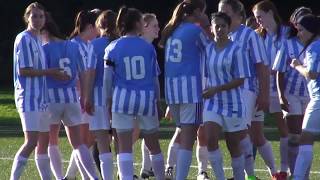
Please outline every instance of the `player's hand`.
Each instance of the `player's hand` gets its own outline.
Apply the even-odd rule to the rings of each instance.
[[[267,96],[260,93],[261,94],[258,94],[256,102],[256,105],[257,111],[263,110],[261,111],[268,112],[269,110],[269,97],[267,97]]]
[[[86,98],[84,104],[84,108],[86,113],[92,116],[93,115],[95,110],[94,107],[93,101],[89,98]]]
[[[294,68],[297,66],[301,65],[302,64],[298,61],[300,60],[294,59],[293,58],[290,64],[291,67]]]
[[[202,97],[205,99],[211,98],[213,96],[217,93],[217,89],[215,87],[212,87],[204,89],[202,93]]]
[[[284,97],[279,97],[280,105],[282,110],[288,112],[289,112],[289,104],[286,98]]]
[[[57,80],[61,81],[65,81],[70,80],[71,77],[64,71],[62,70],[64,69],[58,68],[51,68],[47,70],[48,74],[48,76],[49,76]]]
[[[80,97],[80,102],[81,112],[84,113],[85,112],[84,99],[83,97]]]

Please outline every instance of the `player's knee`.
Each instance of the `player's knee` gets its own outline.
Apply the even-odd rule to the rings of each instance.
[[[291,146],[299,146],[300,139],[301,135],[299,134],[295,134],[289,133],[288,136],[288,144]]]
[[[143,129],[141,129],[141,133],[144,135],[148,135],[153,134],[157,132],[158,132],[158,128],[154,128],[150,129],[147,129],[149,130]]]

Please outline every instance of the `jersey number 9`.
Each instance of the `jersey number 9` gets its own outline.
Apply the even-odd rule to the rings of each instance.
[[[144,57],[142,56],[134,56],[132,57],[124,57],[124,61],[126,72],[126,80],[139,79],[143,79],[145,76],[145,66]]]

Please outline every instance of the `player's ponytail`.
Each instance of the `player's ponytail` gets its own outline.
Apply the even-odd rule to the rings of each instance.
[[[290,19],[289,29],[288,34],[288,38],[292,38],[297,36],[297,31],[296,27],[295,27],[299,18],[303,16],[308,14],[312,14],[312,10],[310,8],[302,6],[303,7],[300,7],[294,10],[295,11],[291,14]]]
[[[87,25],[90,25],[95,26],[95,22],[101,11],[97,9],[93,9],[95,10],[85,11],[87,10],[81,10],[77,15],[75,19],[75,26],[73,31],[70,35],[70,38],[72,38],[79,35],[80,33],[84,31]]]
[[[167,40],[178,26],[185,18],[186,17],[192,15],[196,9],[198,9],[203,10],[205,7],[205,2],[201,0],[185,0],[177,5],[176,8],[175,8],[171,18],[167,24],[166,25],[161,33],[161,38],[159,42],[159,47],[164,47]]]
[[[101,30],[103,31],[101,35],[102,36],[107,36],[111,39],[109,40],[114,40],[118,38],[118,36],[116,26],[116,17],[117,17],[116,13],[111,10],[104,10],[99,16],[96,21],[96,27]]]
[[[53,19],[50,13],[48,12],[45,13],[46,20],[45,24],[42,30],[44,30],[48,32],[50,37],[53,37],[61,39],[65,39],[65,37],[61,32],[58,26],[54,20]]]
[[[299,24],[305,28],[305,29],[311,33],[312,33],[312,35],[310,39],[308,39],[304,46],[303,50],[300,52],[299,56],[303,54],[303,53],[312,42],[319,36],[320,32],[320,18],[317,16],[311,15],[313,14],[309,14],[304,16],[303,16],[298,19],[297,24]]]
[[[128,8],[124,6],[119,9],[119,10],[116,22],[116,26],[120,35],[124,35],[129,32],[132,31],[133,31],[137,28],[136,25],[142,18],[142,13],[138,10],[134,8]]]

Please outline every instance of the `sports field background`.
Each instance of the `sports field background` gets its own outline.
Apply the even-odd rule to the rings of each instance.
[[[9,179],[11,167],[15,153],[23,142],[23,134],[22,132],[19,118],[15,108],[13,96],[13,91],[8,89],[0,89],[0,180],[5,180]],[[271,116],[267,116],[265,124],[266,126],[265,134],[272,144],[277,166],[279,168],[279,136]],[[163,120],[161,122],[162,127],[160,133],[161,142],[161,147],[165,157],[167,153],[167,147],[174,132],[174,123]],[[315,180],[320,179],[320,143],[316,142],[314,148],[314,157],[310,179]],[[32,154],[29,160],[21,180],[35,180],[40,179],[34,161],[34,155]],[[71,148],[63,131],[60,140],[60,147],[64,163],[65,171],[67,167],[67,162],[70,158]],[[224,142],[223,139],[220,143],[220,147],[224,157],[224,164],[226,175],[227,177],[231,177],[232,173],[230,165],[230,157]],[[261,179],[271,179],[264,164],[259,155],[257,155],[256,166],[256,175]],[[141,141],[140,140],[134,145],[135,167],[135,171],[137,175],[140,169],[142,160],[141,157],[141,150],[140,145]],[[196,163],[195,152],[189,174],[188,179],[196,179],[197,172]],[[210,171],[210,179],[214,179]],[[114,171],[116,175],[116,165]],[[81,179],[80,176],[76,179]]]

